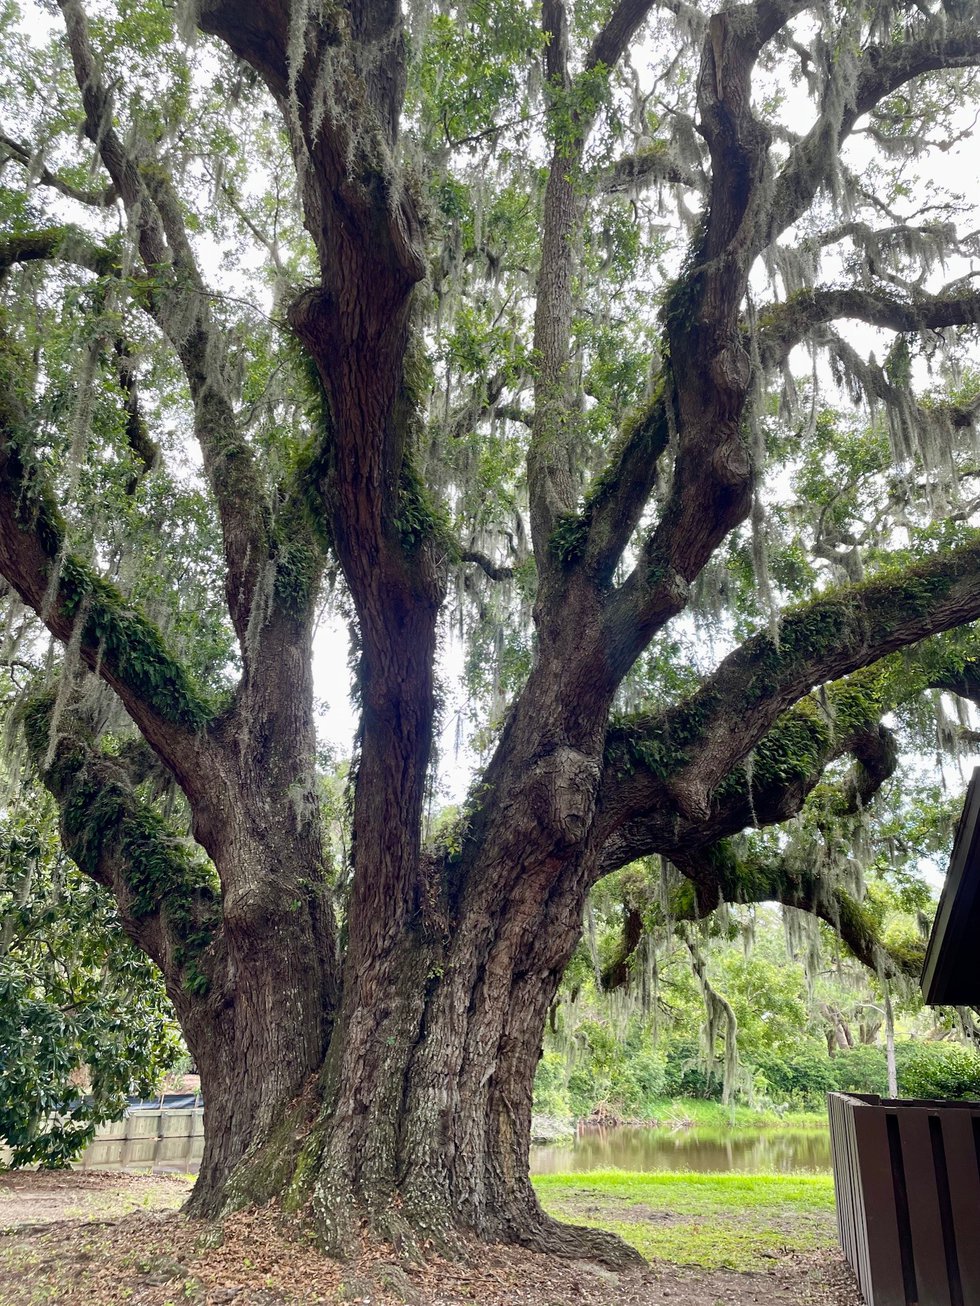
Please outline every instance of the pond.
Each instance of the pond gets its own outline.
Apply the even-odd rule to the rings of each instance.
[[[531,1146],[531,1174],[587,1171],[614,1168],[641,1172],[672,1171],[769,1173],[796,1171],[825,1172],[831,1168],[828,1129],[794,1130],[778,1128],[730,1131],[699,1129],[581,1127],[575,1140],[564,1144]]]

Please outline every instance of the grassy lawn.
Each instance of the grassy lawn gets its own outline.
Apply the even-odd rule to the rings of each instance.
[[[675,1173],[644,1174],[622,1171],[537,1176],[533,1181],[543,1207],[558,1218],[599,1227],[617,1233],[647,1258],[714,1269],[765,1270],[786,1253],[819,1251],[836,1245],[833,1185],[830,1175],[714,1175]]]

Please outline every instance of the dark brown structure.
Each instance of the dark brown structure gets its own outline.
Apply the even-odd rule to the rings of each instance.
[[[976,768],[970,782],[946,880],[930,938],[922,974],[922,989],[926,1004],[970,1005],[980,1002],[980,950],[976,947],[980,936],[980,768]]]
[[[873,1095],[834,1094],[828,1098],[840,1241],[869,1306],[980,1306],[980,1103],[881,1099]],[[946,881],[929,942],[921,982],[926,1003],[964,1005],[980,1002],[980,959],[975,941],[980,937],[980,767],[969,784]]]
[[[980,1103],[881,1099],[875,1095],[830,1094],[828,1099],[839,1236],[845,1254],[854,1271],[868,1306],[976,1306],[980,1301]]]

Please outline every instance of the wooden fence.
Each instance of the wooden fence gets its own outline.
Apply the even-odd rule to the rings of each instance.
[[[129,1113],[122,1120],[101,1127],[95,1138],[82,1154],[77,1164],[82,1169],[129,1167],[165,1168],[180,1171],[197,1170],[203,1153],[204,1138],[203,1107],[185,1109],[143,1109]]]
[[[840,1242],[869,1306],[980,1306],[980,1103],[881,1099],[875,1095],[828,1094],[832,1158]]]

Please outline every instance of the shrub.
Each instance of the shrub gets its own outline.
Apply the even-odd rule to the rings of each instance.
[[[896,1045],[896,1056],[899,1090],[902,1096],[956,1100],[969,1099],[980,1100],[980,1055],[970,1049],[959,1044],[943,1042],[909,1042]]]
[[[666,1072],[663,1057],[653,1050],[646,1050],[627,1055],[611,1076],[609,1094],[610,1103],[620,1109],[624,1115],[637,1118],[651,1115],[651,1103],[665,1094]]]
[[[885,1096],[887,1092],[887,1062],[885,1049],[879,1046],[859,1045],[852,1048],[839,1051],[832,1060],[837,1091],[857,1093],[870,1093]]]
[[[804,1044],[793,1054],[781,1054],[759,1051],[755,1057],[755,1081],[758,1086],[760,1074],[763,1081],[762,1088],[765,1095],[774,1102],[784,1102],[801,1107],[821,1107],[827,1093],[836,1087],[835,1066],[823,1048]]]

